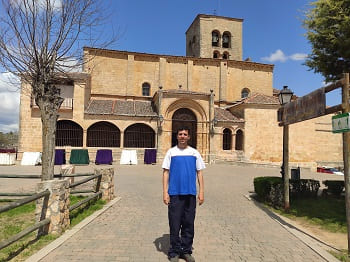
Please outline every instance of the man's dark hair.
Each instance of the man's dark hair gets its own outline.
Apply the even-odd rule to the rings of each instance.
[[[187,130],[188,132],[189,135],[190,133],[190,128],[185,126],[182,126],[177,129],[177,133],[176,133],[177,135],[180,131]]]

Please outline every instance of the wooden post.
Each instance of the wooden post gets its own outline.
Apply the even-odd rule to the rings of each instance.
[[[350,169],[349,171],[350,159],[349,149],[350,141],[350,132],[344,132],[343,135],[343,151],[344,173],[345,194],[346,212],[347,225],[348,243],[348,257],[350,254],[350,190]],[[350,111],[349,100],[349,73],[345,73],[343,78],[342,97],[342,113],[347,113]]]
[[[289,194],[289,125],[283,125],[283,169],[284,175],[283,173],[284,193],[284,207],[285,211],[288,211],[290,207]]]

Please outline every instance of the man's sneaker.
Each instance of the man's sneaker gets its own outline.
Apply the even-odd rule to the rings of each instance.
[[[195,262],[195,261],[194,257],[190,254],[182,254],[181,257],[183,260],[184,258],[186,262]]]
[[[179,256],[177,255],[178,256],[170,257],[169,260],[171,262],[178,262],[179,260]]]

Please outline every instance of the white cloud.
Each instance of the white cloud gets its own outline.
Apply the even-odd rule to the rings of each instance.
[[[285,62],[288,60],[292,60],[296,61],[303,60],[307,57],[307,54],[301,53],[296,53],[288,56],[284,54],[285,53],[281,50],[279,49],[274,52],[275,53],[270,54],[270,56],[266,57],[262,57],[261,60],[273,63],[274,62]]]
[[[12,74],[8,73],[0,73],[0,131],[5,132],[14,131],[18,130],[19,108],[19,102],[20,98],[19,89],[19,81],[17,77]]]
[[[279,49],[277,50],[268,57],[263,57],[262,59],[263,61],[274,62],[278,61],[283,62],[285,62],[288,58],[283,52],[283,51]]]
[[[288,57],[292,60],[298,61],[301,60],[305,60],[307,56],[307,54],[301,53],[296,53]]]

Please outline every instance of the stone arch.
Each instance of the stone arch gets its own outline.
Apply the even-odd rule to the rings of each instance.
[[[187,108],[178,108],[174,113],[172,117],[172,146],[175,146],[177,143],[177,131],[180,127],[184,127],[189,128],[189,131],[190,139],[188,143],[191,147],[196,148],[197,146],[197,119],[193,111]]]
[[[91,125],[87,130],[87,146],[90,147],[120,147],[120,129],[115,125],[109,122],[105,121],[100,121]]]
[[[222,132],[223,136],[223,140],[222,147],[223,150],[231,150],[232,148],[232,132],[230,128],[224,128]]]
[[[227,31],[225,31],[222,36],[222,47],[225,48],[231,48],[231,33]]]
[[[208,143],[207,145],[208,135],[209,131],[208,116],[203,107],[197,102],[193,100],[187,99],[179,99],[169,105],[164,115],[165,119],[172,120],[174,115],[175,111],[181,108],[186,108],[192,111],[196,118],[197,124],[197,138],[196,145],[197,149],[201,152],[207,149]],[[173,133],[172,135],[172,124],[170,120],[167,125],[167,129],[168,129],[170,133],[167,137],[167,145],[171,145]]]
[[[220,45],[220,32],[217,30],[213,30],[211,34],[212,36],[212,46],[217,47],[221,46]]]
[[[213,58],[220,58],[220,52],[216,50],[213,52]]]
[[[235,143],[235,150],[243,151],[244,149],[244,134],[242,130],[240,129],[239,128],[236,132]]]
[[[127,147],[140,148],[154,148],[155,146],[155,132],[152,127],[143,123],[136,123],[127,127],[124,131],[124,147],[129,148]]]
[[[55,145],[58,146],[63,146],[82,147],[83,145],[83,128],[77,123],[73,121],[69,120],[58,120],[56,126],[56,136]]]

